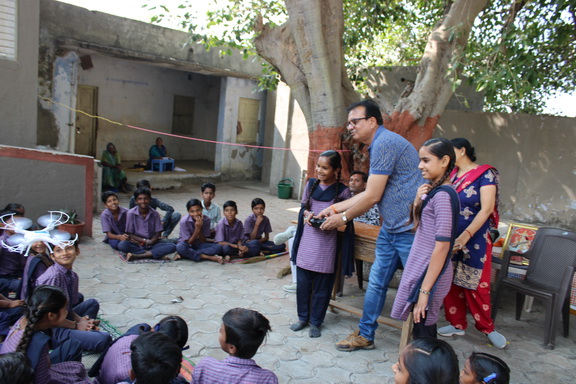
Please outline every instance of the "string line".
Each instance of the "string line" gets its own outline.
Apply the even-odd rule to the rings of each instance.
[[[80,113],[91,118],[99,119],[115,125],[122,126],[132,129],[138,130],[151,133],[183,139],[201,142],[225,145],[246,147],[251,148],[276,150],[293,151],[318,152],[324,152],[324,149],[313,150],[311,149],[287,148],[253,145],[238,143],[225,142],[178,135],[135,126],[118,122],[98,115],[93,115],[81,110],[75,109],[65,104],[53,100],[49,98],[38,95],[39,98],[45,101],[65,108],[75,112]],[[349,152],[349,150],[339,150],[339,152]]]

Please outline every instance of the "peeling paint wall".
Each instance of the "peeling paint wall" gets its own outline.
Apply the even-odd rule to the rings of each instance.
[[[264,141],[262,134],[265,130],[262,125],[266,123],[262,111],[265,106],[266,92],[255,92],[257,83],[251,80],[228,77],[222,79],[220,94],[220,104],[218,124],[218,142],[236,143],[237,136],[236,131],[240,98],[256,99],[260,101],[260,126],[258,138],[258,145],[262,145]],[[261,178],[262,149],[251,148],[244,146],[236,146],[216,144],[216,156],[215,169],[222,172],[224,178],[236,180],[255,180]]]
[[[462,137],[468,138],[476,150],[479,164],[489,163],[499,170],[501,179],[500,210],[502,218],[525,223],[554,226],[576,230],[576,150],[576,118],[514,114],[484,113],[446,111],[441,119],[435,135],[449,138]]]

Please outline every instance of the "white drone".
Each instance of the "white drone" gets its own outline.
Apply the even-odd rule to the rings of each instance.
[[[15,217],[13,213],[0,216],[0,222],[4,230],[8,230],[15,233],[7,238],[6,242],[0,241],[1,245],[12,252],[22,253],[27,257],[32,244],[41,241],[47,246],[50,252],[52,252],[51,245],[63,248],[74,244],[78,237],[78,234],[71,240],[71,235],[67,232],[56,229],[54,228],[68,221],[69,217],[66,213],[59,211],[49,211],[49,214],[39,217],[37,221],[40,226],[44,227],[44,229],[32,231],[28,230],[33,224],[32,220],[24,217]]]

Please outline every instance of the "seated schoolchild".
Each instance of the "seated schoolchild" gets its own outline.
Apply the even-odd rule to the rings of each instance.
[[[23,300],[11,300],[0,293],[0,343],[7,334],[10,328],[22,315],[24,302]]]
[[[284,252],[287,246],[283,243],[277,245],[273,242],[269,240],[269,235],[272,230],[269,218],[264,215],[265,209],[265,203],[263,199],[259,198],[256,198],[251,201],[252,213],[244,220],[244,231],[247,241],[245,245],[259,247],[262,253],[269,254]]]
[[[271,371],[259,367],[252,358],[256,353],[267,334],[271,329],[268,319],[258,312],[241,308],[235,308],[226,312],[222,319],[219,340],[222,350],[231,356],[221,361],[211,357],[204,357],[195,367],[192,378],[192,384],[212,383],[227,384],[257,383],[262,384],[270,383],[274,384],[279,382],[276,375]]]
[[[259,247],[244,244],[244,231],[242,222],[236,218],[238,212],[236,203],[231,200],[225,202],[223,206],[224,210],[224,218],[220,220],[216,229],[215,242],[218,242],[223,248],[222,254],[225,256],[251,257],[259,254]]]
[[[0,294],[8,297],[10,292],[19,292],[19,289],[25,261],[25,256],[18,252],[13,252],[1,245],[0,246]],[[4,221],[8,223],[12,223],[12,217],[20,216],[18,212],[14,210],[9,210],[0,212],[0,217],[4,215]],[[3,232],[0,236],[0,244],[2,242],[6,243],[8,238],[16,233],[8,228],[4,228]]]
[[[181,215],[178,211],[177,213],[172,206],[163,202],[162,201],[151,196],[150,201],[150,207],[155,210],[158,208],[166,213],[165,214],[161,221],[162,229],[162,238],[167,239],[181,219]],[[148,188],[151,192],[152,188],[150,183],[147,179],[143,179],[138,181],[136,187],[137,189],[142,188]],[[137,203],[135,197],[131,197],[129,204],[129,208],[131,209],[135,207]]]
[[[458,383],[459,372],[458,369],[458,359],[454,350],[449,344],[442,340],[430,338],[413,339],[401,352],[398,361],[392,367],[394,374],[395,383],[418,383],[441,384],[453,384]]]
[[[111,336],[106,332],[98,331],[99,320],[95,320],[100,307],[98,301],[92,298],[81,302],[79,291],[79,277],[73,269],[73,265],[79,252],[78,244],[62,246],[54,246],[50,257],[56,263],[49,268],[36,280],[36,285],[47,285],[59,287],[65,293],[67,300],[67,316],[52,332],[52,340],[53,346],[57,346],[71,338],[79,341],[83,350],[101,352],[111,343]]]
[[[460,384],[509,384],[510,380],[510,369],[504,361],[498,357],[490,354],[478,352],[473,352],[466,361],[463,368],[460,373]]]
[[[169,384],[176,378],[180,370],[182,354],[181,350],[172,339],[162,333],[154,332],[149,332],[141,335],[131,343],[131,361],[130,380],[118,384]]]
[[[162,333],[166,335],[176,343],[181,350],[186,349],[188,337],[188,328],[186,323],[180,316],[169,316],[164,318],[157,324],[153,327],[145,323],[139,324],[131,328],[122,336],[114,341],[107,350],[103,352],[97,362],[94,364],[89,373],[90,376],[96,376],[94,384],[115,384],[122,381],[129,381],[130,371],[132,369],[131,358],[131,351],[130,347],[133,341],[137,339],[141,334],[152,331]]]
[[[159,214],[150,206],[151,194],[149,188],[138,188],[134,193],[134,197],[137,205],[128,211],[126,222],[126,231],[129,236],[128,240],[121,241],[118,246],[119,250],[126,253],[126,257],[127,261],[150,258],[156,259],[167,258],[166,255],[176,252],[176,245],[172,243],[163,243],[159,242],[161,236],[162,226]]]
[[[109,244],[114,249],[118,249],[118,244],[122,241],[128,240],[128,235],[126,232],[126,220],[128,209],[120,206],[118,196],[112,191],[105,191],[101,197],[102,202],[105,204],[106,208],[100,215],[102,230],[106,235],[104,242]]]
[[[222,245],[215,243],[210,243],[206,242],[206,238],[210,235],[210,218],[202,213],[202,205],[199,199],[192,199],[187,202],[186,207],[189,214],[180,221],[180,236],[176,247],[177,253],[175,260],[181,257],[195,261],[208,260],[214,261],[222,264],[224,261],[223,257],[219,255],[222,251]]]
[[[48,249],[45,243],[41,241],[39,241],[32,244],[29,251],[29,256],[26,258],[19,297],[23,300],[26,300],[32,293],[36,285],[37,279],[50,267],[55,263],[50,257],[48,253]]]
[[[207,183],[202,184],[201,189],[202,196],[202,200],[203,214],[209,217],[211,221],[210,226],[211,233],[209,238],[215,238],[216,227],[221,218],[220,206],[213,202],[216,192],[216,186],[212,183],[207,182]]]
[[[33,383],[34,377],[34,371],[27,356],[21,352],[11,352],[0,355],[0,382],[14,384],[29,384]]]
[[[5,341],[0,348],[0,354],[21,351],[26,354],[34,371],[34,384],[61,383],[89,383],[84,366],[80,361],[81,357],[81,349],[77,340],[69,339],[62,343],[57,350],[49,355],[50,341],[49,330],[53,331],[65,325],[69,321],[66,317],[68,305],[67,295],[58,287],[42,285],[35,288],[34,292],[27,301],[24,315],[14,324]],[[54,363],[54,352],[59,352],[59,363]]]

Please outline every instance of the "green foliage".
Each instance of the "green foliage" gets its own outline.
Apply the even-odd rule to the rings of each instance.
[[[575,90],[576,54],[576,0],[492,0],[476,21],[465,51],[453,55],[447,75],[456,90],[462,73],[476,89],[485,93],[485,105],[487,110],[536,113],[542,110],[546,99],[557,91],[571,92]],[[360,92],[364,94],[362,69],[373,66],[419,66],[429,34],[453,1],[441,0],[343,0],[345,29],[343,43],[346,66],[350,77]],[[193,0],[183,0],[178,9],[190,11],[178,15],[180,27],[190,32],[193,41],[203,43],[208,49],[217,48],[223,56],[231,53],[233,48],[240,50],[246,59],[255,54],[252,42],[254,37],[254,25],[259,15],[264,23],[275,27],[285,22],[288,17],[283,0],[235,0],[223,1],[211,0],[213,4],[205,15],[197,15],[193,12]],[[259,84],[261,88],[276,87],[279,77],[274,67],[265,64]],[[146,5],[151,9],[158,9],[159,13],[151,22],[159,22],[170,15],[170,10],[165,6]],[[460,31],[456,28],[450,32],[450,40],[458,38]],[[199,18],[207,18],[206,27],[199,27]]]
[[[576,51],[576,39],[575,20],[576,2],[557,0],[540,0],[528,2],[512,17],[510,3],[500,0],[496,0],[480,16],[472,33],[468,49],[468,63],[465,73],[481,91],[486,92],[486,109],[494,111],[509,111],[531,113],[536,113],[542,110],[546,98],[557,91],[570,92],[575,91]],[[518,8],[525,2],[517,3]]]

